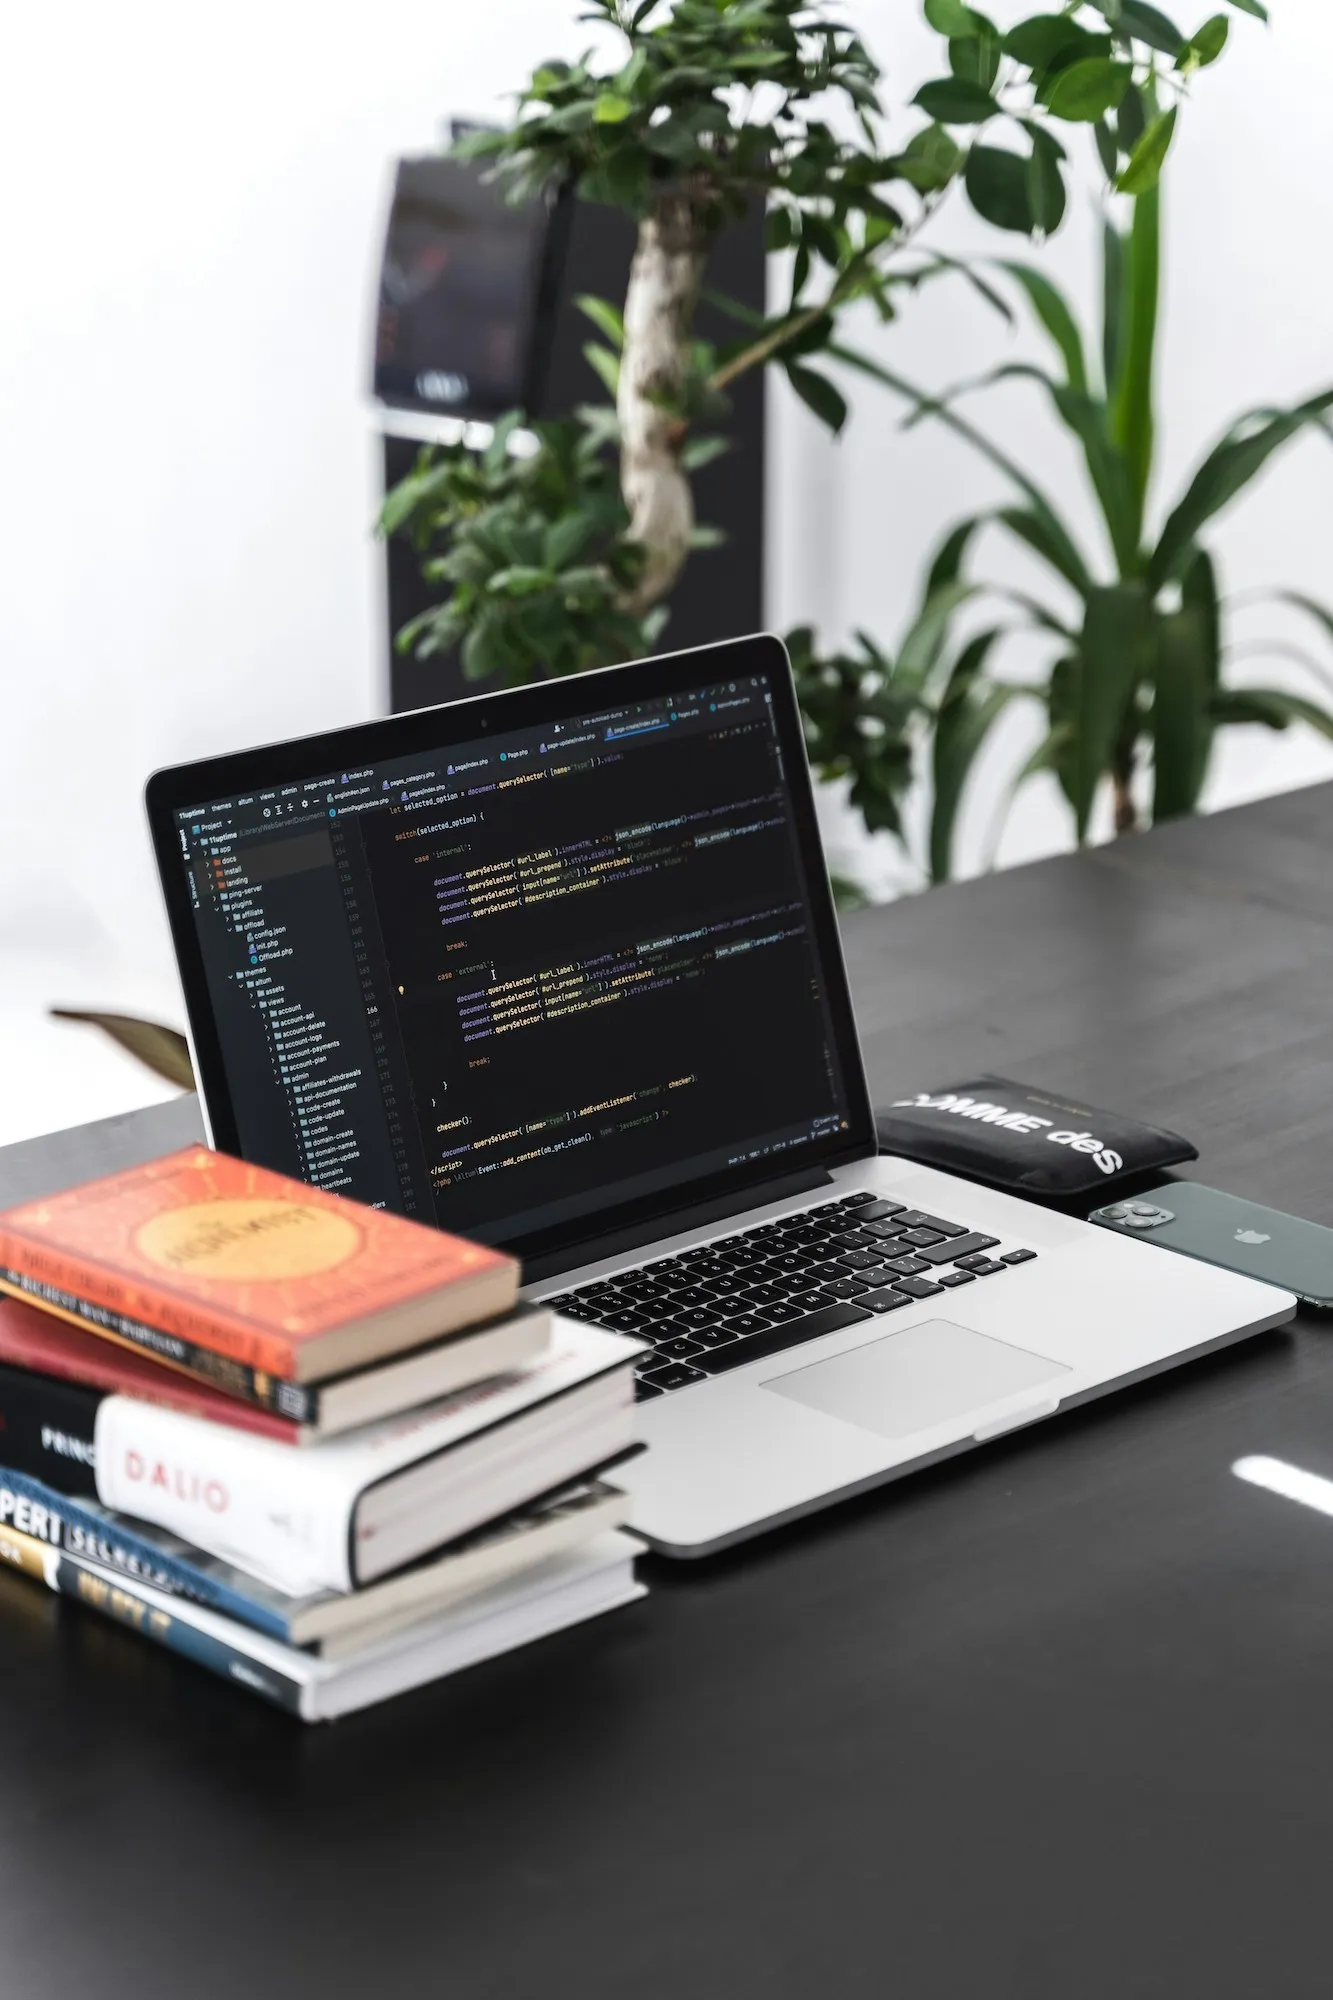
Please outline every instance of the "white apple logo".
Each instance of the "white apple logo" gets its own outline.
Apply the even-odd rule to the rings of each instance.
[[[1246,1245],[1260,1245],[1271,1240],[1270,1235],[1250,1229],[1238,1228],[1235,1233],[1235,1240]]]

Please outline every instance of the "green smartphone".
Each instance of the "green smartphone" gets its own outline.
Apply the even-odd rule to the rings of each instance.
[[[1279,1286],[1312,1306],[1333,1310],[1333,1230],[1191,1181],[1164,1184],[1134,1199],[1112,1203],[1091,1213],[1089,1221],[1129,1234],[1140,1235],[1144,1241]]]

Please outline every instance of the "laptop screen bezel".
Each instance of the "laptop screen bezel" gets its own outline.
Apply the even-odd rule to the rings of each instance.
[[[710,683],[759,673],[769,681],[836,1055],[847,1099],[846,1130],[653,1193],[526,1236],[494,1241],[528,1262],[551,1267],[593,1260],[598,1241],[631,1233],[676,1209],[734,1201],[735,1210],[766,1183],[871,1157],[876,1149],[874,1123],[815,807],[798,706],[786,651],[778,638],[765,634],[501,691],[157,771],[146,782],[146,810],[187,1012],[196,1076],[211,1143],[220,1151],[239,1155],[239,1131],[179,844],[176,813],[234,793],[266,789],[327,771],[475,740],[478,736],[571,719],[607,702],[646,701]]]

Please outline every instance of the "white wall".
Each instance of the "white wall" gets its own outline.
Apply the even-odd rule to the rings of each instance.
[[[0,758],[0,1141],[147,1100],[147,1076],[80,1030],[42,1025],[49,1001],[180,1014],[139,807],[141,780],[155,764],[365,716],[382,706],[379,565],[371,535],[378,469],[364,391],[372,288],[391,158],[432,144],[447,110],[486,111],[541,56],[581,45],[574,0],[496,0],[487,8],[428,0],[235,0],[225,11],[129,0],[117,9],[72,0],[9,20],[0,88],[0,667],[5,706]],[[1290,396],[1333,370],[1333,297],[1323,265],[1326,103],[1333,76],[1333,29],[1318,10],[1286,0],[1273,32],[1236,16],[1236,50],[1200,84],[1173,176],[1164,425],[1172,474],[1246,401]],[[994,489],[939,433],[900,438],[890,402],[864,390],[849,437],[834,447],[775,396],[774,619],[896,632],[937,530]],[[1271,578],[1318,591],[1333,464],[1305,443],[1220,538],[1233,585]],[[922,299],[883,342],[897,365],[937,381],[972,368],[1002,345],[996,325],[953,290]],[[1229,799],[1333,770],[1326,748],[1266,740],[1229,746],[1212,790]],[[910,96],[930,50],[905,0],[863,0],[853,9],[890,71],[893,97]],[[1073,471],[1017,394],[997,422],[1064,491]],[[1066,837],[1061,814],[1036,791],[1011,827],[1007,857],[1050,849]],[[1090,218],[1075,213],[1054,253],[1086,294]]]

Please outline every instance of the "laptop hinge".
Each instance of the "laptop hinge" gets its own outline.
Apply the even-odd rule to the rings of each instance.
[[[732,1218],[775,1201],[832,1185],[832,1178],[826,1169],[816,1168],[768,1182],[747,1191],[739,1203],[736,1195],[657,1213],[640,1224],[584,1240],[564,1250],[524,1261],[524,1279],[527,1284],[612,1256],[718,1221]]]

